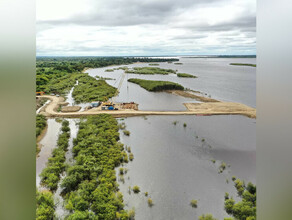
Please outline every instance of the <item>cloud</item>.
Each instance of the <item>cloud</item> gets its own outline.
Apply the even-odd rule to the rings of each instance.
[[[65,0],[61,1],[53,0],[49,1],[43,0],[37,0],[37,55],[83,55],[87,53],[93,55],[130,55],[156,55],[168,53],[173,54],[185,53],[194,54],[207,53],[214,54],[214,51],[224,51],[224,47],[234,53],[245,53],[244,48],[248,48],[249,52],[255,53],[255,33],[256,21],[255,0],[156,0],[147,0],[143,1],[135,0]]]

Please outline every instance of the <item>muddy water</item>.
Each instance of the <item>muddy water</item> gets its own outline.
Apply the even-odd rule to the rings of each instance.
[[[75,87],[76,86],[72,87],[66,97],[66,102],[70,103],[67,105],[70,106],[79,106],[82,108],[78,111],[82,111],[86,108],[85,107],[89,106],[89,103],[82,103],[76,104],[74,99],[72,95],[72,94],[74,90]],[[78,83],[78,80],[77,80],[75,85],[78,85],[79,81]]]
[[[160,63],[157,67],[176,70],[181,73],[187,73],[198,76],[198,78],[178,78],[175,74],[163,75],[149,75],[127,74],[124,80],[119,94],[114,101],[121,102],[135,101],[139,103],[139,109],[144,110],[182,110],[186,108],[181,103],[194,101],[195,100],[159,92],[160,93],[149,92],[135,84],[127,82],[127,79],[132,78],[136,78],[152,80],[163,80],[176,82],[187,88],[205,93],[213,98],[224,101],[239,102],[255,108],[256,104],[256,68],[244,66],[233,66],[228,64],[233,63],[256,63],[256,58],[187,58],[181,57],[179,62],[183,63],[183,65],[176,65],[173,63]],[[113,72],[105,72],[106,69],[116,68],[121,66],[115,66],[111,67],[91,69],[85,71],[90,74],[88,75],[114,78],[116,80],[105,80],[111,85],[118,87],[119,84],[122,77],[123,70],[116,70]],[[134,67],[149,67],[148,63],[139,63],[135,64],[127,65],[129,68]]]
[[[236,198],[236,191],[230,178],[234,175],[246,181],[251,181],[255,184],[255,120],[240,116],[212,116],[208,117],[190,116],[150,116],[146,120],[142,117],[128,118],[124,120],[131,134],[128,138],[121,133],[121,141],[126,145],[130,146],[135,159],[124,167],[129,169],[124,178],[126,183],[119,182],[121,191],[124,195],[127,210],[135,206],[137,220],[150,219],[197,219],[202,214],[211,213],[220,220],[227,216],[224,210],[224,193],[228,192]],[[128,193],[128,187],[138,185],[142,193],[139,194]],[[152,199],[155,205],[149,209],[146,197],[142,194],[147,191]],[[230,165],[223,173],[219,174],[218,169],[222,161]],[[192,208],[189,204],[192,199],[198,200],[198,208]],[[187,123],[187,127],[183,128],[183,123]],[[210,161],[215,158],[216,164]],[[178,121],[176,125],[172,123]]]
[[[39,153],[39,157],[37,157],[36,162],[36,185],[39,186],[40,184],[40,179],[39,175],[46,166],[48,159],[51,155],[52,150],[56,147],[57,147],[57,142],[58,136],[60,132],[61,124],[55,121],[55,119],[48,119],[47,122],[48,128],[47,126],[47,131],[45,135],[41,141],[40,140],[41,149]]]

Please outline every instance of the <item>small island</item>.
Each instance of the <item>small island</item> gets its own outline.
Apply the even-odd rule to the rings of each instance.
[[[159,66],[159,63],[149,63],[150,66]]]
[[[130,79],[128,81],[139,85],[143,88],[149,91],[156,91],[173,90],[184,90],[184,87],[181,85],[180,84],[168,81],[162,81],[146,80],[134,78]]]
[[[256,64],[240,63],[230,63],[230,65],[244,66],[256,67]]]
[[[175,62],[177,63],[173,63],[176,65],[183,65],[183,63]]]
[[[179,77],[192,78],[196,78],[198,77],[190,74],[184,73],[178,73],[177,76]]]
[[[171,73],[174,74],[176,73],[176,71],[171,69],[164,69],[156,67],[135,67],[132,69],[127,69],[126,68],[125,73],[136,74],[145,74],[152,75],[156,74],[167,75]]]

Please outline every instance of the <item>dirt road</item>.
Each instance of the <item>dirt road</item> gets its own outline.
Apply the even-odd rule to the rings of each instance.
[[[255,109],[239,103],[225,102],[219,102],[197,103],[185,103],[185,106],[189,109],[185,111],[153,111],[131,110],[108,110],[104,111],[95,109],[94,108],[86,111],[78,112],[57,112],[57,109],[60,103],[63,103],[63,98],[54,96],[45,95],[41,96],[50,99],[51,101],[41,113],[42,114],[48,117],[79,117],[91,115],[104,114],[110,114],[114,117],[128,117],[135,116],[158,115],[231,115],[229,114],[236,115],[244,115],[251,118],[256,118],[256,111]]]

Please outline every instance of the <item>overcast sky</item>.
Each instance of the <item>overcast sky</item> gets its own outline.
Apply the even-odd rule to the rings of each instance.
[[[96,56],[151,55],[202,55],[225,54],[256,54],[256,0],[48,0],[37,0],[37,55],[72,55],[76,56],[83,55]]]

